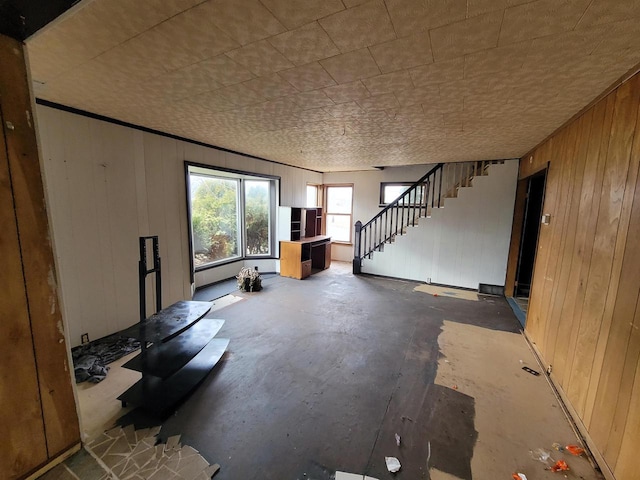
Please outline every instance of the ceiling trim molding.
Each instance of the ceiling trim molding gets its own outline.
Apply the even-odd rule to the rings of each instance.
[[[244,156],[250,158],[275,164],[321,174],[326,173],[321,171],[289,164],[233,150],[180,136],[141,126],[91,112],[60,104],[39,98],[36,98],[36,104],[45,106],[70,113],[118,125],[169,138],[213,149],[220,151]]]

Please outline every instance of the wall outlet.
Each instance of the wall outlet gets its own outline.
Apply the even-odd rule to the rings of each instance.
[[[81,336],[81,344],[89,343],[89,337],[88,333],[83,333]]]
[[[428,284],[431,284],[431,279],[429,276],[426,280],[427,285]]]

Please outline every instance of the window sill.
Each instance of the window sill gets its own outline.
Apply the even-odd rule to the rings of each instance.
[[[245,259],[242,257],[233,257],[235,258],[219,261],[220,262],[211,263],[195,267],[194,270],[196,273],[202,271],[226,265],[243,261]]]
[[[250,260],[248,261],[259,260],[275,260],[279,258],[272,255],[264,256],[254,256],[236,257],[232,259],[225,260],[218,262],[195,267],[195,272],[199,272],[223,266],[230,264]]]

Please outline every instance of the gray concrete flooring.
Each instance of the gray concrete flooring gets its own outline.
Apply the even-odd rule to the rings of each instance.
[[[197,449],[208,462],[222,465],[216,480],[272,479],[277,480],[330,479],[336,470],[368,475],[380,479],[509,479],[514,472],[526,473],[528,480],[562,478],[531,457],[530,450],[541,448],[551,451],[554,459],[565,459],[571,467],[568,478],[600,479],[586,458],[568,456],[552,450],[551,445],[578,442],[543,374],[536,377],[522,370],[523,365],[540,371],[504,298],[479,296],[478,301],[442,297],[414,291],[418,283],[350,274],[350,264],[337,264],[302,281],[275,276],[264,283],[263,292],[238,293],[243,299],[209,315],[227,320],[219,336],[232,339],[226,356],[201,385],[168,419],[156,419],[134,409],[119,420],[119,425],[135,424],[137,428],[162,424],[161,438],[181,434],[183,442]],[[391,474],[385,469],[385,456],[397,456],[403,465],[399,473]],[[395,433],[401,435],[401,446],[396,446]]]

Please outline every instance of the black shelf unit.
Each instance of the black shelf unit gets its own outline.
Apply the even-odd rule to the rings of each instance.
[[[118,397],[124,408],[129,404],[141,407],[160,415],[164,414],[193,390],[217,364],[228,347],[229,339],[214,338],[224,324],[224,320],[219,319],[203,318],[212,308],[213,302],[179,301],[162,310],[159,290],[161,270],[157,237],[140,237],[140,260],[139,265],[140,285],[141,321],[120,332],[121,336],[139,339],[141,343],[141,352],[122,366],[142,373],[142,378]],[[156,275],[156,313],[144,319],[146,300],[145,279],[148,274]],[[147,257],[146,244],[150,239],[153,243],[154,266],[150,270],[147,266]]]

